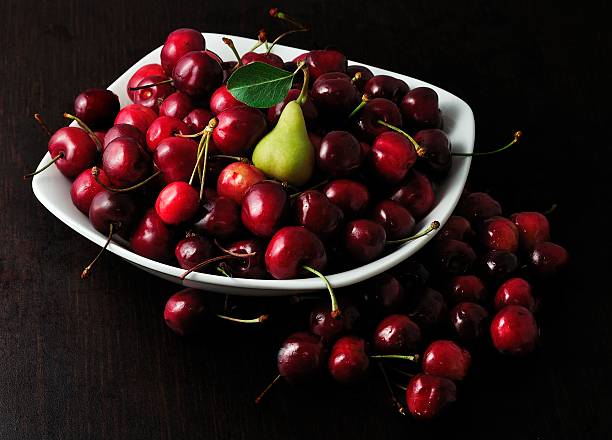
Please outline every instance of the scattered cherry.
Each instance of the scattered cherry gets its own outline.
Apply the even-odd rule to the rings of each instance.
[[[491,323],[490,327],[492,342],[496,349],[503,353],[514,355],[524,355],[530,353],[535,349],[539,332],[536,322],[531,312],[524,307],[517,305],[508,305],[499,311]]]
[[[462,302],[455,305],[449,312],[450,320],[454,332],[460,340],[466,343],[472,343],[482,338],[487,332],[487,323],[489,318],[489,314],[481,305],[470,302]]]
[[[529,257],[529,266],[532,272],[543,277],[551,276],[557,274],[569,264],[569,254],[562,246],[549,242],[543,242],[535,245]]]
[[[522,278],[511,278],[503,283],[498,289],[494,299],[494,305],[496,310],[499,310],[508,305],[520,305],[526,308],[531,312],[533,312],[535,308],[535,302],[529,282]]]
[[[510,218],[518,230],[519,238],[519,246],[522,251],[527,252],[532,251],[537,244],[551,240],[550,239],[550,231],[548,219],[542,214],[538,212],[521,212],[511,215]]]
[[[453,342],[448,340],[438,340],[431,343],[425,352],[423,356],[422,364],[424,373],[457,381],[463,380],[466,376],[471,363],[471,357],[470,353]]]
[[[427,374],[417,374],[409,382],[406,392],[406,400],[408,408],[412,416],[420,420],[430,421],[439,415],[445,408],[456,400],[456,386],[451,380]]]
[[[453,302],[470,302],[483,303],[487,298],[487,290],[481,279],[473,275],[460,275],[452,278],[450,282],[450,286],[449,290],[450,298]]]
[[[381,321],[376,328],[373,339],[373,345],[376,352],[382,354],[386,354],[407,355],[416,351],[421,341],[421,332],[419,326],[407,316],[398,314],[388,316]]]
[[[369,365],[369,358],[366,352],[366,342],[360,337],[349,335],[351,336],[344,336],[337,340],[333,346],[328,361],[328,368],[331,375],[336,381],[345,384],[354,383],[362,379],[366,376]]]

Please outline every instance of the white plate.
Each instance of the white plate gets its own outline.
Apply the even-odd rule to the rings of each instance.
[[[110,243],[108,250],[145,271],[170,281],[190,287],[223,293],[255,296],[288,295],[326,288],[319,278],[284,280],[262,280],[240,279],[201,273],[192,273],[183,281],[179,279],[183,269],[154,261],[138,255],[116,243]],[[70,194],[71,182],[53,166],[33,178],[32,185],[35,195],[48,210],[71,228],[100,246],[104,245],[106,237],[95,230],[86,217],[72,204]],[[419,86],[429,86],[438,93],[446,131],[456,152],[472,152],[474,147],[475,125],[472,110],[464,101],[452,94],[431,84],[397,73],[350,60],[349,64],[359,64],[367,67],[375,74],[387,74],[403,79],[412,88]],[[436,220],[444,224],[457,204],[468,175],[471,158],[455,156],[449,175],[437,188],[437,200],[434,209],[417,224],[416,231],[420,230]],[[389,269],[412,255],[425,245],[435,234],[431,233],[424,237],[405,244],[393,252],[375,261],[352,270],[330,275],[328,279],[334,287],[348,286],[372,277]],[[130,103],[125,89],[128,81],[135,71],[144,64],[159,63],[161,46],[139,60],[107,88],[118,95],[122,107]],[[226,36],[232,38],[240,54],[247,51],[253,46],[254,40],[241,37],[209,33],[204,33],[208,49],[212,50],[225,60],[235,59],[230,50],[220,39]],[[272,51],[285,60],[289,60],[306,51],[300,49],[276,45]],[[39,165],[44,165],[51,159],[48,152]]]

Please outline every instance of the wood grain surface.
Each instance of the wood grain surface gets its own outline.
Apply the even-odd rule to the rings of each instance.
[[[276,34],[280,28],[265,13],[272,4],[242,0],[206,1],[71,1],[1,0],[0,5],[0,287],[0,439],[380,439],[385,438],[610,439],[612,392],[610,377],[612,353],[609,220],[611,144],[609,131],[610,33],[604,2],[563,6],[561,2],[432,2],[423,0],[384,2],[305,0],[298,2],[279,1],[277,5],[312,25],[314,32],[290,37],[286,43],[306,48],[336,46],[354,59],[427,80],[460,96],[473,108],[476,117],[477,149],[486,150],[506,142],[517,128],[525,132],[524,143],[503,155],[473,160],[471,187],[489,191],[502,202],[507,215],[516,210],[544,210],[556,202],[559,206],[552,219],[553,238],[570,250],[574,262],[562,282],[550,289],[539,316],[544,344],[536,356],[516,361],[492,354],[478,358],[468,381],[460,386],[458,404],[440,423],[423,424],[395,415],[378,376],[358,387],[342,388],[327,382],[302,390],[280,385],[257,407],[252,399],[275,374],[275,353],[284,335],[273,326],[260,328],[215,324],[199,337],[181,340],[167,329],[162,318],[163,302],[178,287],[154,278],[107,253],[89,279],[81,282],[78,272],[98,248],[57,220],[38,203],[21,175],[39,162],[47,142],[30,115],[40,110],[53,128],[59,126],[75,95],[84,88],[106,86],[177,27],[194,27],[205,31],[252,36],[263,26]]]

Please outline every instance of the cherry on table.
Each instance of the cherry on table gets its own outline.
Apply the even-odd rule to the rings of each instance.
[[[408,85],[402,80],[386,75],[376,75],[367,82],[363,89],[363,93],[367,94],[371,98],[384,98],[399,104],[402,100],[402,99],[410,89]]]
[[[370,200],[370,195],[367,187],[361,183],[352,180],[344,179],[338,179],[331,182],[325,186],[323,191],[325,195],[333,204],[337,206],[343,211],[345,218],[354,218],[364,213]]]
[[[510,219],[518,229],[519,239],[519,246],[522,251],[527,252],[532,251],[535,246],[540,243],[545,242],[550,240],[550,229],[548,220],[544,214],[537,212],[520,212],[510,216]]]
[[[478,272],[486,279],[492,281],[501,281],[511,276],[518,268],[518,259],[514,253],[500,250],[491,250],[479,258],[478,265]]]
[[[202,51],[193,51],[187,53],[180,58],[176,64],[172,73],[172,77],[175,88],[193,99],[200,100],[208,99],[213,92],[222,84],[224,77],[224,73],[222,67],[213,57]]]
[[[499,310],[508,305],[520,305],[526,308],[532,313],[535,309],[535,302],[529,282],[522,278],[511,278],[503,283],[497,290],[494,300],[494,305],[496,310]]]
[[[483,303],[487,298],[487,290],[481,279],[474,275],[460,275],[452,278],[449,284],[449,293],[450,299],[454,302],[470,302]]]
[[[241,219],[243,224],[250,232],[259,237],[271,237],[281,226],[287,213],[289,205],[289,198],[285,189],[278,183],[271,181],[262,181],[251,186],[246,192],[242,200],[241,206]]]
[[[172,76],[174,68],[180,59],[189,52],[196,51],[204,51],[206,47],[205,39],[201,33],[193,29],[181,28],[173,31],[168,35],[160,53],[161,64],[166,76]]]
[[[561,246],[551,242],[542,242],[535,245],[529,256],[529,267],[532,272],[541,277],[549,277],[557,274],[569,264],[569,253]]]
[[[471,363],[471,357],[470,353],[453,342],[448,340],[438,340],[431,343],[423,355],[422,365],[424,373],[457,381],[463,380],[466,376]]]
[[[88,215],[93,198],[100,192],[104,191],[104,188],[97,182],[92,173],[91,168],[87,168],[73,181],[70,192],[72,202],[80,211],[86,215]],[[110,182],[105,172],[102,169],[98,175],[98,179],[105,185],[110,185]]]
[[[471,246],[464,242],[452,239],[447,239],[443,240],[433,240],[427,251],[427,260],[431,268],[438,273],[452,276],[461,275],[469,272],[476,259],[476,255]]]
[[[367,219],[357,219],[346,224],[342,240],[344,249],[350,258],[361,263],[366,263],[374,260],[380,256],[384,249],[386,238],[385,229],[379,224]]]
[[[130,104],[120,110],[115,119],[114,125],[127,124],[135,126],[142,133],[146,133],[151,124],[158,116],[156,112],[153,109],[145,107],[139,104]]]
[[[406,299],[405,289],[396,277],[386,272],[375,276],[364,282],[359,284],[360,296],[364,302],[364,307],[369,311],[373,311],[378,315],[387,315],[391,313],[395,313],[403,307]]]
[[[92,129],[103,128],[107,128],[113,125],[113,122],[120,108],[119,99],[116,94],[109,90],[103,89],[89,89],[82,92],[75,98],[74,105],[75,116],[80,119]]]
[[[471,226],[470,222],[462,216],[452,215],[442,227],[434,239],[440,240],[443,239],[453,239],[468,242],[475,237],[475,233]]]
[[[217,238],[227,238],[237,234],[241,227],[240,220],[240,205],[231,199],[219,195],[218,197],[204,201],[199,219],[193,223],[195,229],[205,235]]]
[[[177,181],[166,185],[159,194],[156,201],[155,206],[157,213],[164,223],[171,225],[175,225],[189,220],[193,218],[197,212],[200,199],[197,191],[189,184],[181,181]]]
[[[411,291],[424,287],[427,283],[430,277],[430,272],[423,264],[423,263],[415,259],[409,259],[402,262],[392,269],[393,274],[406,290]]]
[[[397,189],[391,194],[390,199],[399,203],[408,209],[417,220],[425,216],[433,207],[435,200],[435,194],[430,180],[424,175],[413,169],[408,172],[405,179]]]
[[[516,252],[519,244],[519,234],[518,230],[512,221],[504,217],[494,216],[484,220],[479,228],[478,237],[479,242],[482,247],[487,250],[499,250],[511,252]]]
[[[266,132],[267,128],[267,124],[266,119],[260,110],[246,106],[228,108],[217,115],[218,123],[212,134],[212,138],[217,149],[223,154],[237,156],[245,156],[249,155],[256,144],[263,136]]]
[[[291,383],[298,383],[312,378],[321,372],[326,358],[326,354],[324,346],[319,337],[306,332],[299,332],[291,334],[282,344],[277,355],[277,364],[279,375]]]
[[[382,200],[375,205],[371,211],[370,219],[380,224],[385,230],[387,239],[392,240],[396,240],[408,237],[413,232],[415,224],[415,220],[410,211],[397,202],[390,200]]]
[[[216,189],[219,195],[232,199],[237,203],[241,203],[248,189],[258,182],[265,180],[265,176],[262,171],[250,164],[241,161],[231,163],[224,168],[218,176]]]
[[[153,161],[161,173],[164,182],[169,183],[176,181],[181,181],[188,182],[191,176],[196,163],[198,146],[196,142],[189,138],[175,137],[167,137],[156,146],[153,155]]]
[[[411,415],[417,419],[427,421],[434,419],[450,404],[456,401],[456,386],[451,380],[427,374],[417,374],[409,382],[406,392],[406,402]]]
[[[405,178],[417,159],[417,154],[413,145],[405,136],[395,132],[384,132],[376,137],[372,145],[368,155],[368,163],[374,174],[384,181],[394,184],[398,184]]]
[[[328,303],[322,303],[318,304],[311,310],[309,318],[309,328],[310,332],[320,337],[324,344],[328,345],[332,343],[343,334],[349,332],[353,329],[360,317],[360,313],[353,301],[347,295],[338,297],[338,301],[339,309],[343,311],[340,317],[334,317]]]
[[[161,142],[166,139],[178,135],[176,134],[184,135],[193,134],[193,130],[188,125],[178,118],[166,116],[160,116],[152,122],[147,131],[146,136],[146,143],[150,151],[154,151]]]
[[[129,98],[133,101],[136,91],[131,89],[136,87],[144,78],[150,76],[154,76],[165,75],[165,72],[160,64],[146,64],[138,69],[132,76],[128,82],[126,89]]]
[[[474,192],[461,199],[457,208],[457,213],[472,222],[479,222],[491,217],[500,216],[502,215],[501,205],[488,194],[481,192]]]
[[[296,198],[293,204],[293,212],[295,220],[297,224],[305,227],[319,236],[323,238],[330,237],[338,228],[341,224],[344,216],[342,210],[334,204],[322,193],[316,190],[308,190],[299,194]]]
[[[508,305],[500,310],[495,316],[492,321],[490,327],[491,336],[493,344],[497,350],[505,354],[518,355],[524,355],[530,353],[536,348],[539,332],[535,319],[530,311],[524,307],[517,305]]]
[[[447,314],[447,307],[443,297],[438,291],[428,287],[424,287],[422,291],[419,299],[410,316],[419,326],[422,330],[431,330],[444,321]]]
[[[174,253],[180,267],[184,269],[191,269],[197,265],[214,256],[215,250],[213,243],[206,237],[192,233],[178,242],[174,250]]]
[[[331,350],[328,362],[328,368],[331,375],[336,381],[345,384],[354,383],[362,379],[366,376],[369,366],[369,358],[366,352],[366,344],[365,340],[357,336],[350,335],[342,337],[336,341]]]
[[[166,116],[176,118],[182,120],[184,118],[193,110],[194,106],[191,99],[183,93],[178,91],[171,94],[165,98],[159,107],[159,116]]]
[[[455,305],[449,312],[451,326],[456,336],[465,343],[472,343],[482,338],[487,333],[488,329],[487,325],[489,317],[489,313],[481,305],[471,302],[462,302]]]
[[[158,215],[154,209],[148,209],[136,227],[130,238],[130,245],[132,250],[137,254],[156,261],[164,262],[168,260],[172,257],[172,241],[173,235],[172,233]]]
[[[382,354],[388,354],[405,355],[413,353],[416,351],[421,341],[421,332],[419,326],[406,315],[398,314],[394,314],[386,317],[378,324],[375,330],[373,338],[373,346],[376,352]]]
[[[134,138],[128,137],[119,137],[110,142],[104,150],[102,157],[102,168],[106,173],[110,181],[115,187],[122,188],[126,188],[134,185],[142,181],[151,174],[151,159],[140,144]]]

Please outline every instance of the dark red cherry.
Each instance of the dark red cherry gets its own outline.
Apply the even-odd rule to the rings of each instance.
[[[160,64],[146,64],[138,69],[132,76],[128,82],[126,89],[129,98],[133,101],[137,91],[131,89],[136,87],[145,77],[154,76],[165,75],[165,72]]]
[[[476,255],[471,246],[461,241],[450,239],[438,240],[432,241],[427,251],[427,256],[429,264],[428,267],[439,273],[452,276],[464,274],[470,271],[476,259]]]
[[[374,333],[373,342],[374,349],[377,354],[385,354],[406,355],[413,354],[417,349],[421,341],[421,332],[419,326],[407,316],[399,314],[386,316],[378,325]]]
[[[141,182],[151,174],[151,162],[150,158],[143,148],[134,138],[128,137],[121,137],[115,139],[107,145],[102,156],[102,167],[113,186],[120,188],[126,188]]]
[[[180,58],[176,64],[172,73],[173,85],[179,90],[193,99],[201,100],[208,99],[213,92],[222,84],[224,76],[223,70],[220,64],[210,56],[204,52],[200,51],[193,51],[187,53]]]
[[[193,172],[195,166],[198,146],[196,142],[189,138],[175,137],[168,137],[160,142],[155,149],[153,156],[154,163],[161,172],[165,183],[170,183],[176,181],[181,181],[188,182]]]
[[[71,179],[76,177],[86,169],[94,165],[96,161],[98,152],[96,144],[90,136],[85,131],[80,128],[74,127],[63,127],[55,132],[48,141],[48,151],[53,159],[58,158],[55,161],[56,166],[62,174]]]
[[[259,237],[271,237],[281,226],[285,218],[289,204],[289,199],[286,191],[279,183],[268,181],[262,181],[251,186],[246,192],[242,201],[241,216],[242,222],[247,229],[255,235]]]
[[[438,94],[432,89],[428,87],[417,87],[407,92],[404,96],[399,104],[405,126],[411,131],[440,128],[442,124],[441,114],[439,108],[439,101]]]
[[[513,222],[503,217],[496,216],[485,219],[479,229],[478,239],[481,246],[487,250],[500,250],[514,252],[518,249],[519,239],[519,233]]]
[[[447,221],[437,234],[435,238],[439,240],[442,239],[453,239],[463,241],[470,241],[475,236],[475,232],[473,230],[469,221],[463,217],[455,215],[452,215]]]
[[[442,323],[446,318],[448,312],[443,296],[437,291],[426,286],[421,293],[421,296],[412,313],[410,316],[422,329],[429,330]]]
[[[347,59],[341,52],[331,49],[325,50],[311,50],[304,59],[309,71],[310,75],[314,80],[325,74],[333,72],[340,72],[345,73],[347,69]]]
[[[255,184],[264,180],[266,175],[253,165],[242,162],[233,162],[225,167],[221,172],[217,180],[217,193],[221,196],[229,198],[240,204],[248,189]]]
[[[112,127],[105,133],[103,145],[104,149],[111,142],[116,139],[120,137],[130,137],[134,139],[141,145],[145,145],[146,141],[145,136],[136,126],[128,124],[117,124]]]
[[[518,260],[515,254],[507,251],[496,250],[492,250],[480,257],[478,264],[479,273],[485,278],[492,281],[501,281],[511,276],[518,268]]]
[[[187,270],[191,269],[197,265],[211,258],[215,252],[215,248],[211,240],[203,236],[195,234],[189,234],[187,237],[179,241],[174,249],[174,253],[180,267]]]
[[[503,283],[498,289],[494,301],[495,310],[499,310],[508,305],[520,305],[533,312],[535,308],[535,302],[529,282],[522,278],[511,278]]]
[[[409,237],[414,229],[415,221],[410,211],[397,202],[390,200],[383,200],[373,207],[370,219],[380,224],[385,230],[387,239],[394,240]]]
[[[130,104],[120,110],[115,119],[114,125],[127,124],[135,126],[143,134],[147,132],[148,128],[151,124],[158,116],[156,112],[153,109],[145,107],[139,104]]]
[[[437,129],[424,129],[415,134],[414,139],[420,147],[417,151],[418,156],[417,165],[422,171],[433,178],[439,178],[447,175],[451,167],[452,161],[450,140],[444,131]]]
[[[92,173],[91,168],[87,168],[73,181],[70,193],[73,204],[83,213],[87,216],[93,199],[98,193],[104,191],[103,187],[98,184]],[[99,180],[106,185],[110,185],[110,182],[106,174],[102,169],[97,176]]]
[[[556,244],[549,242],[543,242],[535,245],[529,257],[529,266],[532,272],[543,277],[552,276],[557,274],[569,264],[569,253],[562,247]]]
[[[131,196],[127,194],[117,193],[112,193],[108,191],[100,191],[92,200],[88,216],[93,227],[99,232],[103,234],[109,234],[111,223],[113,226],[113,233],[121,235],[127,232],[136,219],[137,208]]]
[[[524,307],[517,305],[509,305],[500,310],[494,317],[490,327],[491,336],[493,344],[497,350],[505,354],[518,355],[524,355],[530,353],[535,349],[539,333],[536,322],[531,312]]]
[[[392,194],[390,199],[399,203],[410,211],[414,217],[418,220],[425,216],[433,207],[435,200],[435,195],[432,184],[426,176],[414,170],[410,170],[402,184]]]
[[[210,106],[211,112],[215,115],[217,115],[228,109],[245,105],[234,97],[228,90],[226,85],[224,84],[217,89],[212,95],[210,99]]]
[[[361,295],[365,303],[365,307],[369,310],[373,310],[376,314],[385,315],[396,312],[403,307],[405,300],[405,290],[396,277],[388,273],[383,273],[369,279],[359,285]]]
[[[424,373],[457,381],[463,380],[466,376],[471,363],[471,357],[470,353],[453,342],[448,340],[438,340],[431,343],[423,355],[422,365]]]
[[[326,185],[323,191],[326,197],[343,211],[345,218],[353,218],[364,213],[370,200],[369,192],[366,186],[358,182],[345,179],[337,179]]]
[[[386,75],[376,75],[369,80],[364,87],[363,92],[371,98],[385,98],[399,104],[410,89],[408,85],[402,80]]]
[[[162,103],[159,107],[159,116],[166,116],[181,119],[185,118],[194,108],[192,101],[188,96],[181,92],[174,92],[164,99]]]
[[[177,135],[178,134],[184,135],[193,133],[193,130],[182,121],[176,118],[167,116],[159,116],[149,127],[146,134],[146,142],[150,151],[154,151],[161,142],[166,139]]]
[[[189,126],[193,131],[194,133],[198,133],[205,129],[213,116],[209,110],[201,108],[195,108],[188,113],[188,115],[183,118],[183,122]]]
[[[466,218],[471,222],[479,222],[491,217],[497,216],[501,216],[502,212],[500,204],[489,195],[481,192],[474,192],[461,199],[457,209],[458,214]]]
[[[331,375],[336,381],[345,384],[354,383],[362,379],[366,376],[369,365],[369,358],[366,352],[366,342],[361,338],[357,336],[344,336],[337,340],[333,346],[328,361],[328,368]]]
[[[174,88],[171,83],[163,82],[168,79],[164,76],[150,76],[145,78],[138,83],[137,87],[150,86],[136,90],[133,100],[135,103],[151,109],[157,113],[163,101],[174,92]]]
[[[88,89],[81,93],[75,98],[74,105],[75,116],[80,119],[92,129],[103,128],[107,128],[113,125],[113,122],[120,108],[119,100],[116,94],[109,90],[103,89]]]
[[[319,236],[325,238],[330,236],[337,230],[343,219],[343,211],[335,205],[321,192],[314,190],[308,190],[299,194],[295,200],[293,206],[294,217],[297,224],[305,227]]]
[[[207,306],[204,299],[204,294],[200,291],[193,289],[185,289],[172,295],[168,300],[165,306],[164,313],[164,319],[169,328],[179,335],[184,336],[192,333],[201,325],[205,318],[207,313]]]
[[[212,137],[217,148],[222,154],[237,156],[249,156],[256,144],[263,136],[266,133],[267,127],[266,119],[261,111],[251,107],[242,106],[229,108],[217,115],[218,123],[213,132]]]
[[[406,176],[416,161],[417,155],[414,147],[410,141],[404,136],[395,132],[385,132],[376,137],[369,152],[368,159],[370,167],[376,176],[387,182],[396,184],[401,182]]]
[[[270,241],[266,250],[265,257],[266,267],[269,273],[276,279],[287,279],[299,277],[307,273],[302,266],[308,266],[319,271],[323,270],[327,262],[327,258],[324,246],[317,236],[305,228],[300,226],[287,226],[276,232]]]
[[[548,219],[542,214],[538,212],[521,212],[512,215],[510,218],[518,230],[519,236],[519,246],[522,251],[527,252],[532,251],[535,246],[540,243],[545,242],[550,240],[550,231]]]
[[[412,290],[423,287],[426,285],[430,277],[430,273],[424,265],[419,261],[413,259],[409,259],[402,262],[392,269],[394,275],[406,290]]]
[[[204,51],[204,52],[220,64],[225,64],[232,67],[236,65],[238,63],[235,61],[228,61],[224,62],[219,55],[212,51],[208,49]],[[225,65],[224,68],[225,70]]]
[[[310,96],[314,103],[318,111],[320,120],[327,125],[332,126],[339,123],[344,123],[351,112],[360,103],[360,97],[359,93],[347,75],[343,73],[326,73],[318,78],[313,84]]]
[[[411,415],[417,419],[427,421],[434,419],[450,404],[456,401],[456,386],[451,380],[426,374],[417,374],[409,382],[406,392],[406,402]]]
[[[247,52],[241,57],[241,61],[243,65],[247,65],[254,62],[260,62],[271,65],[280,69],[282,69],[284,64],[283,60],[278,55],[271,53],[265,53]]]
[[[177,181],[169,184],[159,193],[155,205],[157,213],[164,223],[171,225],[175,225],[189,220],[195,216],[199,206],[199,193],[191,186],[187,182]]]
[[[333,317],[328,301],[320,304],[319,304],[312,309],[310,314],[309,325],[310,332],[320,337],[324,344],[328,345],[332,343],[343,334],[352,330],[360,317],[360,312],[350,298],[346,296],[338,297],[339,308],[342,312],[341,317]]]
[[[300,94],[301,90],[299,89],[291,89],[283,100],[277,104],[269,108],[267,112],[267,120],[271,127],[272,126],[276,125],[281,114],[288,102],[296,100]],[[301,105],[304,119],[308,128],[316,127],[318,115],[318,111],[313,102],[309,97]]]
[[[298,383],[312,378],[320,373],[323,367],[326,357],[324,346],[319,337],[306,332],[299,332],[291,335],[284,341],[279,350],[277,358],[277,365],[279,373],[284,379],[291,383]]]
[[[324,136],[317,151],[316,161],[317,166],[321,171],[332,176],[348,175],[358,169],[361,163],[361,146],[355,137],[347,131],[331,131]]]
[[[349,222],[345,228],[343,238],[343,246],[348,255],[354,260],[361,263],[366,263],[374,260],[380,256],[384,250],[386,238],[386,234],[384,229],[381,225],[370,220],[362,219]]]
[[[487,300],[487,290],[481,279],[473,275],[460,275],[452,278],[449,287],[449,296],[453,303],[464,302],[472,302],[481,303]]]
[[[193,29],[181,28],[175,30],[168,35],[160,54],[162,68],[167,76],[172,76],[174,68],[180,59],[186,54],[193,51],[204,51],[206,47],[205,39],[201,33]]]
[[[396,127],[402,127],[402,117],[396,104],[389,100],[384,98],[376,98],[368,101],[355,118],[355,131],[358,137],[371,143],[376,137],[382,133],[391,130],[377,121],[381,120]]]
[[[227,265],[231,273],[234,277],[240,278],[263,279],[267,275],[264,256],[266,248],[265,243],[258,239],[248,239],[235,242],[226,249],[233,254],[256,254],[249,257],[238,259],[232,259],[222,263]]]
[[[370,70],[364,66],[356,65],[348,66],[347,71],[348,76],[351,77],[353,83],[357,89],[361,92],[363,92],[363,90],[368,81],[374,76]],[[359,75],[356,77],[357,73]]]
[[[130,244],[133,251],[137,254],[156,261],[164,262],[168,260],[172,257],[172,234],[166,225],[157,214],[155,209],[149,209],[144,215],[136,227],[130,238]]]
[[[201,217],[194,224],[195,229],[205,235],[218,238],[227,238],[236,234],[239,230],[241,226],[240,221],[240,205],[228,198],[220,196],[213,199],[207,200],[203,203]]]
[[[487,322],[489,318],[489,314],[481,305],[470,302],[461,302],[454,306],[449,313],[450,317],[450,321],[454,332],[460,340],[466,343],[471,343],[482,338],[487,333]]]

